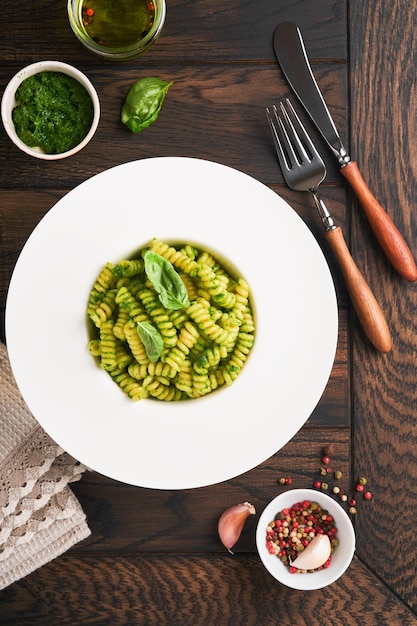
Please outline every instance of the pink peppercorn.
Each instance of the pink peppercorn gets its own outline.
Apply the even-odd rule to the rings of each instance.
[[[363,485],[359,483],[356,486],[356,491],[361,492],[365,491],[364,490],[364,485]]]
[[[319,481],[315,481],[313,486],[318,489],[322,488],[321,487],[321,482]]]
[[[364,493],[364,497],[367,501],[368,500],[372,499],[372,493],[368,491]]]

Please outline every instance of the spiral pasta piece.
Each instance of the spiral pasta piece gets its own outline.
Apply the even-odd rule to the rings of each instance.
[[[210,253],[206,251],[202,251],[198,256],[197,260],[200,265],[205,265],[210,267],[211,268],[216,268],[219,266],[214,258]]]
[[[193,365],[194,369],[197,373],[210,373],[210,369],[212,371],[219,365],[220,361],[228,356],[227,350],[225,346],[219,346],[215,344],[210,347],[206,349],[202,353],[194,363]]]
[[[136,324],[133,320],[129,320],[125,325],[124,330],[126,340],[133,355],[136,361],[140,364],[145,364],[149,363],[149,358],[146,351],[145,347],[141,340],[137,331]]]
[[[125,344],[116,338],[116,357],[117,365],[119,369],[123,369],[127,368],[130,363],[132,362],[133,358],[132,354],[125,348]]]
[[[176,344],[169,352],[165,358],[165,363],[169,365],[172,371],[172,377],[181,370],[182,364],[199,337],[199,333],[193,324],[186,322],[181,330]]]
[[[149,319],[145,313],[144,309],[135,297],[131,293],[127,287],[121,287],[116,295],[116,302],[119,306],[120,310],[124,309],[128,311],[130,317],[136,322],[143,321]]]
[[[135,361],[128,365],[127,371],[130,376],[138,380],[142,380],[147,376],[148,372],[147,364],[148,363],[140,364],[136,361]]]
[[[198,280],[201,288],[208,293],[210,298],[212,298],[214,303],[223,308],[229,309],[233,307],[236,299],[235,295],[227,290],[229,282],[228,276],[221,274],[217,275],[209,265],[202,264],[197,266],[197,268],[194,272],[193,276]]]
[[[89,341],[88,345],[88,349],[91,355],[97,357],[101,356],[101,343],[99,339],[94,339]]]
[[[247,283],[241,278],[239,278],[236,286],[235,287],[235,303],[232,309],[232,314],[242,321],[244,316],[248,309],[249,291],[249,287]]]
[[[228,337],[228,331],[222,328],[212,320],[208,311],[205,307],[198,302],[193,302],[187,309],[188,314],[196,323],[199,328],[212,340],[220,344],[225,342]]]
[[[114,323],[113,320],[108,320],[102,324],[100,328],[100,347],[101,365],[103,369],[110,371],[117,368],[116,343],[116,339],[112,331]]]
[[[197,258],[199,253],[197,249],[191,245],[190,244],[186,244],[182,249],[181,247],[181,253],[186,256],[193,260]]]
[[[139,274],[143,271],[144,266],[143,261],[139,259],[133,260],[123,260],[118,263],[114,266],[112,271],[114,276],[119,278],[126,277],[130,277]]]
[[[116,290],[110,289],[102,295],[103,297],[100,303],[94,311],[90,310],[89,316],[93,323],[99,328],[100,328],[103,323],[109,319],[111,319],[114,311],[116,307],[115,299],[116,295]]]
[[[223,372],[226,384],[230,386],[236,379],[246,360],[248,354],[253,345],[253,336],[247,333],[239,333],[237,342],[235,347],[228,362],[224,368]]]
[[[201,373],[193,372],[192,377],[192,383],[193,397],[198,397],[206,395],[211,392],[210,380],[207,372],[205,373]]]
[[[125,372],[121,372],[117,369],[115,370],[110,370],[109,373],[113,379],[118,385],[132,400],[137,401],[148,397],[149,395],[148,391],[134,379]]]
[[[106,263],[100,272],[91,289],[87,305],[87,313],[89,317],[96,311],[97,307],[102,301],[106,293],[111,287],[113,279],[113,275],[112,270],[114,265],[110,263]]]
[[[255,323],[252,315],[250,311],[249,310],[245,312],[240,329],[243,332],[245,332],[253,335],[255,331]]]
[[[198,290],[195,284],[191,278],[187,273],[180,271],[179,273],[180,277],[184,284],[186,288],[188,296],[190,301],[195,300],[198,296]]]
[[[180,329],[185,323],[188,319],[188,317],[184,311],[182,310],[176,310],[168,312],[169,318],[173,325],[176,329]]]
[[[158,377],[161,381],[165,381],[165,384],[170,384],[170,379],[174,377],[177,372],[171,368],[166,362],[159,361],[157,363],[152,362],[147,365],[147,374],[149,375]]]
[[[174,248],[156,239],[154,239],[151,246],[152,251],[153,251],[167,259],[172,265],[190,275],[196,268],[197,264],[195,260],[181,251],[178,251]]]
[[[129,310],[125,309],[119,308],[117,318],[114,325],[113,330],[115,336],[122,341],[126,341],[125,331],[124,329],[127,322],[130,318]]]
[[[190,360],[186,358],[182,363],[181,367],[175,379],[174,383],[177,388],[189,397],[193,397],[192,371],[192,364]]]
[[[182,391],[174,387],[167,386],[157,378],[149,377],[146,381],[145,389],[151,396],[160,400],[170,401],[175,400],[179,400],[182,396]]]

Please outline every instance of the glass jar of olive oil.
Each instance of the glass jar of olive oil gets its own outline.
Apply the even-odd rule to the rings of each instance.
[[[162,29],[165,20],[166,10],[165,0],[68,0],[68,12],[70,24],[73,31],[82,44],[91,51],[103,57],[114,60],[121,60],[136,57],[148,50],[158,37]]]

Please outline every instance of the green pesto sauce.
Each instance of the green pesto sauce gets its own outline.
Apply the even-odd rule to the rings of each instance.
[[[16,100],[18,104],[13,110],[12,119],[19,138],[28,146],[33,148],[37,147],[47,154],[58,154],[68,151],[80,143],[87,134],[91,126],[93,118],[93,104],[87,91],[77,80],[61,72],[55,72],[43,71],[29,77],[22,82],[16,93]]]

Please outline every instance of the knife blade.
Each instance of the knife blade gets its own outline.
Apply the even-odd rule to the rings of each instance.
[[[410,249],[394,223],[369,189],[360,172],[356,162],[351,159],[340,137],[314,76],[308,57],[300,29],[293,22],[282,22],[276,27],[273,38],[273,44],[275,53],[280,66],[288,82],[301,103],[321,133],[339,162],[342,174],[355,192],[371,227],[383,251],[390,262],[400,275],[411,282],[417,281],[417,267]]]

